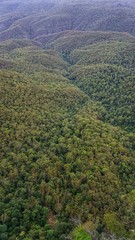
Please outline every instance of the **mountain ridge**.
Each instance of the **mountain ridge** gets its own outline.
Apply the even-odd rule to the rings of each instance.
[[[33,39],[42,35],[46,35],[63,31],[70,30],[97,31],[111,31],[128,32],[135,36],[135,9],[132,5],[127,7],[126,5],[118,4],[113,6],[112,1],[108,5],[108,1],[103,4],[99,2],[96,6],[96,2],[94,1],[95,7],[88,1],[86,1],[86,4],[80,4],[80,2],[64,4],[58,3],[51,4],[51,6],[48,10],[47,6],[48,2],[41,1],[41,6],[38,2],[39,10],[36,6],[36,2],[31,2],[27,4],[24,1],[23,7],[30,10],[29,14],[23,13],[21,5],[20,4],[21,13],[17,7],[9,16],[5,14],[1,16],[1,21],[3,21],[0,30],[0,41],[5,40],[9,38],[18,38],[22,37],[29,38]],[[46,11],[45,13],[43,10],[44,3]],[[35,12],[32,12],[32,6],[34,10],[35,8]]]
[[[1,140],[0,163],[0,240],[63,240],[67,239],[76,240],[135,240],[135,211],[135,185],[134,181],[135,165],[135,131],[135,70],[134,1],[110,1],[106,0],[84,1],[76,0],[72,1],[60,0],[56,1],[38,0],[2,0],[0,6],[0,120],[1,124],[0,135]]]

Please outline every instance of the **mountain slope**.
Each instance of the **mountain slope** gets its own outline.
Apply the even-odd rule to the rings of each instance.
[[[135,226],[134,222],[135,216],[135,184],[134,180],[135,166],[135,136],[134,132],[135,122],[135,43],[134,30],[134,12],[135,8],[134,1],[99,1],[77,0],[71,1],[61,0],[57,1],[33,0],[24,1],[16,0],[2,0],[0,6],[0,114],[1,127],[0,132],[1,145],[0,158],[0,240],[63,240],[67,239],[109,240],[135,240]]]
[[[131,3],[127,4],[122,1],[117,2],[109,1],[104,2],[96,1],[92,2],[88,1],[81,3],[78,1],[69,1],[68,3],[53,1],[43,1],[38,2],[34,1],[24,1],[23,3],[20,1],[14,1],[6,3],[6,6],[3,1],[0,10],[1,14],[0,21],[0,40],[6,40],[12,38],[29,38],[33,39],[41,36],[68,30],[95,31],[109,31],[128,32],[133,35],[135,35],[135,6]]]
[[[43,43],[45,48],[52,48],[60,52],[66,51],[72,51],[77,48],[81,48],[89,45],[106,41],[113,41],[134,43],[135,42],[135,38],[131,35],[127,33],[109,32],[89,31],[67,31],[62,33],[50,35],[49,34],[48,39],[49,43],[46,42],[47,40],[45,39],[45,43],[41,42]]]
[[[128,130],[133,131],[135,126],[134,117],[134,108],[135,104],[134,100],[135,98],[134,91],[135,83],[134,79],[135,73],[134,69],[135,65],[135,38],[130,35],[125,33],[103,32],[79,32],[66,32],[59,36],[55,35],[56,40],[52,38],[52,42],[45,45],[46,48],[53,49],[59,52],[68,63],[72,66],[69,70],[69,74],[68,75],[72,82],[76,85],[83,91],[93,100],[102,102],[102,103],[106,110],[103,115],[103,119],[110,122],[111,124],[116,125],[123,127]]]
[[[134,158],[131,145],[133,136],[125,133],[109,125],[105,124],[100,120],[101,107],[96,106],[93,102],[88,103],[88,97],[75,87],[69,81],[46,72],[42,75],[36,74],[32,78],[13,72],[1,72],[1,100],[2,105],[1,109],[2,115],[1,121],[2,125],[1,137],[2,141],[1,164],[1,190],[2,194],[1,203],[1,218],[3,229],[3,233],[6,239],[14,239],[21,236],[34,239],[42,239],[41,236],[50,239],[64,239],[72,228],[69,218],[81,218],[83,223],[91,221],[95,229],[103,224],[103,216],[108,212],[114,212],[121,222],[121,227],[123,230],[123,236],[129,234],[129,230],[133,228],[134,224],[133,217],[130,217],[130,224],[125,220],[124,215],[128,216],[132,210],[130,208],[126,214],[124,204],[121,205],[121,199],[128,198],[128,194],[131,194],[133,184],[134,164]],[[120,213],[116,213],[116,205]],[[116,229],[116,235],[121,233]]]

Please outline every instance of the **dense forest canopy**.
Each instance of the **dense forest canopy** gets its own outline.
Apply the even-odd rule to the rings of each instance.
[[[135,233],[135,121],[135,4],[133,0],[121,0],[117,1],[101,0],[73,0],[69,1],[65,0],[1,0],[0,7],[0,119],[1,126],[0,135],[1,142],[0,161],[0,240],[135,240]]]

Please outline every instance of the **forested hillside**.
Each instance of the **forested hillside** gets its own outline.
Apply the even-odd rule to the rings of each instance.
[[[68,0],[70,1],[62,0],[24,0],[23,2],[20,0],[2,0],[0,8],[1,15],[0,16],[0,41],[17,38],[25,38],[34,39],[38,38],[38,41],[42,41],[42,40],[46,35],[60,32],[68,30],[95,31],[108,31],[127,32],[131,34],[135,35],[135,8],[134,1],[118,0],[119,1],[109,0],[104,1],[102,0],[87,0],[83,1],[77,0]]]
[[[1,1],[0,6],[0,118],[1,126],[0,137],[1,141],[0,162],[0,240],[135,240],[135,136],[134,132],[135,126],[135,20],[135,6],[134,1],[81,1],[44,1],[30,0],[26,1],[14,0]]]

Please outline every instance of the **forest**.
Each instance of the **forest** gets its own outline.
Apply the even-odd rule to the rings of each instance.
[[[81,2],[77,0],[67,2],[63,1],[29,1],[22,4],[20,0],[11,0],[6,3],[2,0],[0,7],[0,121],[1,125],[0,136],[1,141],[0,162],[0,240],[131,240],[135,240],[135,125],[135,26],[129,27],[133,21],[135,10],[135,5],[133,1],[88,1]],[[103,11],[105,5],[107,11]],[[126,19],[122,18],[125,13]]]

